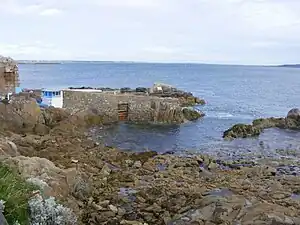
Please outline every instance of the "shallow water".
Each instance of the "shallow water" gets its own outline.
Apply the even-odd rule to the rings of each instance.
[[[299,106],[300,94],[299,90],[300,82],[300,69],[272,67],[227,66],[215,65],[187,64],[109,63],[92,63],[83,62],[79,63],[69,63],[58,65],[20,65],[20,75],[22,87],[33,88],[64,88],[70,86],[115,87],[125,87],[150,86],[155,82],[162,82],[171,84],[177,87],[191,92],[207,101],[207,105],[198,108],[206,113],[206,117],[196,122],[189,123],[179,126],[153,126],[147,127],[123,124],[118,126],[102,129],[93,129],[93,134],[102,142],[122,148],[138,151],[149,149],[161,152],[174,151],[181,153],[186,150],[207,153],[225,158],[259,157],[282,157],[274,150],[278,148],[291,149],[299,149],[300,133],[271,129],[264,132],[259,138],[243,140],[235,140],[231,142],[222,140],[222,133],[234,124],[239,123],[248,123],[259,117],[280,117],[285,116],[289,109]]]
[[[212,141],[206,143],[200,142],[185,142],[184,137],[185,135],[187,140],[191,140],[191,136],[188,134],[180,134],[182,127],[180,126],[161,126],[149,125],[148,127],[138,126],[131,124],[123,124],[105,128],[93,128],[90,133],[99,141],[105,142],[109,146],[117,146],[124,150],[144,151],[153,150],[162,153],[169,152],[177,154],[190,154],[199,152],[202,153],[208,153],[220,159],[227,160],[253,160],[267,158],[272,157],[270,158],[280,159],[284,158],[298,160],[300,153],[300,132],[282,130],[278,129],[271,129],[265,130],[258,138],[238,139],[231,141],[225,141],[220,137]],[[288,155],[282,154],[286,152],[292,152],[293,154]],[[277,151],[281,148],[283,152]],[[291,149],[294,151],[285,151]]]

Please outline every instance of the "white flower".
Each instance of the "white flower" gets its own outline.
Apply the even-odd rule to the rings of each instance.
[[[57,203],[56,202],[54,197],[51,197],[45,200],[35,197],[36,198],[32,198],[29,202],[30,211],[31,225],[49,224],[54,225],[74,225],[77,223],[77,219],[75,215],[72,211],[72,210],[61,205]]]
[[[4,200],[0,200],[0,209],[3,213],[5,208],[5,203],[6,203]]]

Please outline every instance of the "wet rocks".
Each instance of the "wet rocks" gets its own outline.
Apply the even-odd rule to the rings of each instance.
[[[253,137],[257,136],[265,129],[271,128],[290,129],[299,130],[300,128],[300,117],[298,114],[300,111],[299,109],[291,109],[286,118],[273,118],[275,117],[268,118],[264,118],[253,120],[252,124],[251,125],[243,124],[237,124],[232,127],[224,132],[223,137],[223,138],[227,139],[242,138]]]
[[[274,128],[275,127],[280,128],[284,128],[285,126],[285,119],[283,118],[278,118],[270,117],[272,118],[258,119],[257,119],[252,122],[252,126],[262,129]]]
[[[181,101],[181,106],[184,107],[188,107],[198,105],[204,105],[206,104],[205,100],[197,97],[192,96],[188,96],[186,97],[179,97],[180,103]]]
[[[223,137],[223,138],[228,139],[241,138],[254,137],[260,135],[262,129],[261,129],[257,127],[252,125],[238,124],[236,125],[235,125],[231,128],[224,132]]]
[[[190,121],[194,121],[199,119],[200,118],[205,116],[205,114],[196,110],[192,108],[183,108],[182,111],[184,116],[186,120]]]

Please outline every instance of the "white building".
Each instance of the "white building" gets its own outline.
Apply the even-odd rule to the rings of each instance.
[[[58,108],[62,108],[63,106],[63,91],[61,90],[42,90],[42,94],[41,95],[42,99],[42,103],[48,106],[52,106]]]

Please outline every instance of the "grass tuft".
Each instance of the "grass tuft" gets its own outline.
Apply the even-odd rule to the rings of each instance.
[[[29,184],[23,179],[14,171],[6,166],[0,163],[0,200],[3,200],[5,202],[4,215],[6,219],[9,224],[14,224],[18,221],[20,225],[25,225],[29,224],[29,208],[28,201],[31,196],[33,191],[38,189],[33,185]]]

